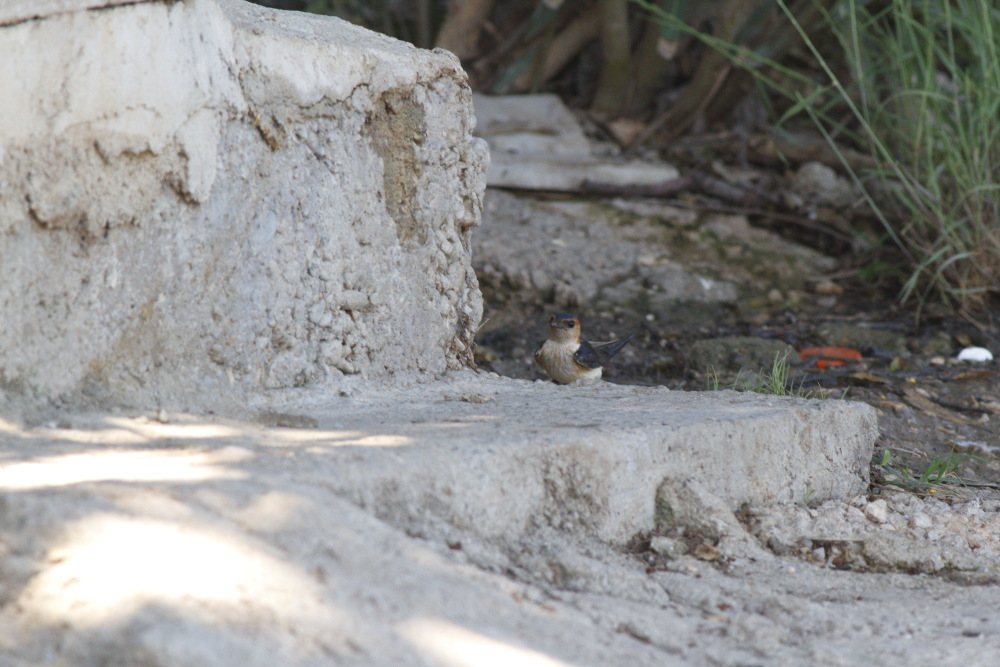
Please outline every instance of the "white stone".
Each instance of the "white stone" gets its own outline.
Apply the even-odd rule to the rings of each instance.
[[[867,504],[863,511],[865,516],[870,520],[876,523],[883,524],[888,520],[888,503],[883,499],[878,499]]]
[[[823,164],[816,162],[807,162],[801,166],[792,178],[792,183],[796,193],[809,205],[821,204],[836,206],[844,206],[850,204],[856,196],[850,182],[837,174],[835,170]]]

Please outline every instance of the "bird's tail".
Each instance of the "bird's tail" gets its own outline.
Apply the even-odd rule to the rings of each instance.
[[[610,342],[599,346],[598,349],[610,359],[616,355],[637,335],[633,333],[619,340]]]

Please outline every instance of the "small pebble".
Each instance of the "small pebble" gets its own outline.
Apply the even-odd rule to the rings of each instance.
[[[814,287],[815,292],[822,295],[838,295],[842,294],[844,290],[841,286],[830,280],[823,280]]]
[[[863,511],[865,516],[870,520],[876,523],[882,524],[886,523],[888,516],[888,507],[887,503],[884,499],[880,499],[867,504]]]
[[[723,557],[721,551],[715,546],[707,544],[699,544],[691,554],[697,559],[710,562],[718,561]]]
[[[935,498],[926,498],[923,503],[924,509],[930,514],[940,514],[950,512],[950,506],[947,504]]]
[[[974,517],[976,518],[985,516],[985,513],[978,502],[973,501],[965,504],[961,509],[962,514],[968,517]]]
[[[445,397],[448,400],[454,400],[471,403],[478,404],[493,402],[494,398],[493,396],[477,393],[467,393],[456,397],[449,396]]]
[[[823,308],[831,308],[835,306],[837,302],[836,296],[823,296],[816,300],[817,305]]]
[[[931,527],[933,522],[929,516],[922,512],[916,512],[909,519],[909,524],[911,528],[920,529],[926,529]]]
[[[969,546],[968,542],[960,535],[949,535],[944,537],[940,542],[943,547],[953,550],[960,550],[967,549]]]
[[[667,558],[676,558],[684,552],[684,545],[679,541],[672,538],[661,536],[656,536],[651,539],[650,546],[651,550],[658,554]]]

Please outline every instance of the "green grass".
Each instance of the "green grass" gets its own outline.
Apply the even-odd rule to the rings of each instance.
[[[793,102],[777,124],[806,115],[827,140],[882,225],[886,236],[902,251],[907,267],[900,300],[924,303],[931,298],[962,312],[985,309],[1000,292],[1000,68],[1000,7],[993,0],[890,0],[878,3],[855,0],[840,0],[824,15],[843,51],[832,58],[845,63],[850,76],[838,77],[836,64],[821,52],[784,0],[776,0],[814,57],[825,78],[820,81],[768,58],[766,45],[755,50],[720,40],[686,25],[647,0],[632,0],[662,23],[692,35],[752,74],[759,84]],[[855,173],[841,155],[839,140],[870,151],[878,166],[874,174]]]
[[[788,380],[788,355],[775,354],[770,371],[762,371],[745,375],[741,370],[732,387],[737,391],[751,391],[758,394],[768,394],[772,396],[797,396],[801,398],[809,398],[812,392],[803,391],[802,386],[797,389],[791,386]]]
[[[706,377],[706,391],[718,391],[720,387],[720,381],[718,373],[716,369],[713,366],[709,371]]]
[[[936,457],[930,461],[927,468],[921,473],[916,472],[906,465],[893,461],[889,450],[885,450],[881,461],[875,466],[881,470],[887,484],[897,486],[907,490],[921,492],[936,492],[938,486],[948,484],[965,486],[965,482],[956,474],[961,464],[971,459],[979,461],[984,461],[980,457],[960,452],[951,451],[948,455]]]
[[[812,392],[803,389],[802,382],[797,389],[789,379],[788,353],[782,355],[776,353],[770,371],[746,372],[742,369],[738,374],[731,387],[735,391],[751,392],[769,395],[784,396],[792,396],[802,398],[811,398]],[[710,368],[706,378],[706,389],[710,391],[716,391],[720,389],[720,379],[716,368]]]
[[[802,382],[797,389],[789,380],[788,353],[783,355],[776,354],[770,371],[763,371],[749,374],[748,378],[744,377],[742,372],[738,375],[733,387],[736,391],[751,391],[756,393],[779,396],[793,396],[801,398],[811,398],[812,392],[803,389]]]
[[[873,12],[871,3],[843,0],[826,19],[839,39],[853,79],[850,88],[839,80],[799,25],[798,29],[829,78],[831,87],[854,116],[863,141],[879,165],[876,175],[880,196],[869,199],[891,237],[908,258],[910,272],[901,295],[903,301],[914,298],[922,304],[932,294],[945,304],[967,311],[984,309],[1000,289],[1000,68],[1000,8],[988,0],[892,0]],[[825,133],[825,125],[814,111],[805,109]],[[790,20],[795,21],[782,0],[778,0]]]

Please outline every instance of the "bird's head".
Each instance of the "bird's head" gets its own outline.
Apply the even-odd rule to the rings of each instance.
[[[561,342],[565,342],[569,341],[576,342],[580,341],[580,322],[578,318],[571,314],[565,313],[556,313],[550,318],[549,322],[550,338],[555,341]]]

